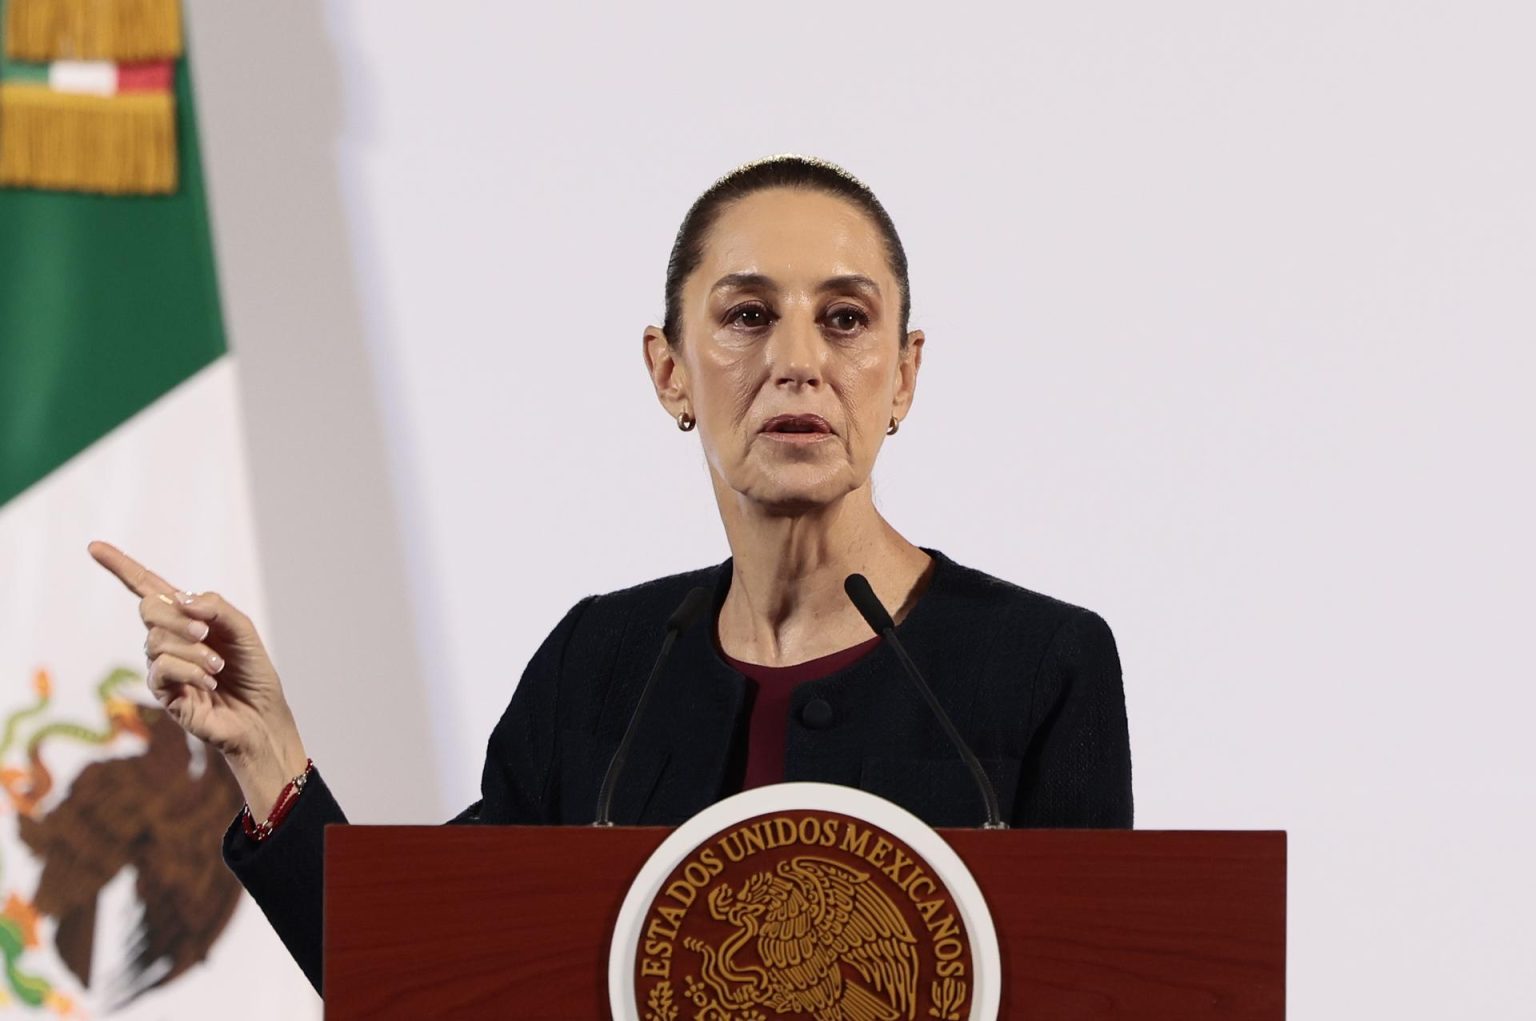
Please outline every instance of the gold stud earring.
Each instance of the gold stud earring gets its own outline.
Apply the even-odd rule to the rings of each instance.
[[[893,435],[897,433],[900,426],[900,422],[894,415],[890,420],[886,435]]]
[[[679,430],[686,432],[693,430],[696,424],[696,419],[688,412],[686,410],[679,412],[676,419]]]

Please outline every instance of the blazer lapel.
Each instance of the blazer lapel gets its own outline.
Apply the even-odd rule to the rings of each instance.
[[[677,824],[719,799],[722,794],[742,712],[746,701],[746,681],[722,662],[715,651],[715,622],[730,582],[731,563],[728,559],[716,571],[710,609],[678,636],[668,663],[664,666],[642,725],[655,738],[655,752],[646,759],[650,783],[637,818],[652,824]]]

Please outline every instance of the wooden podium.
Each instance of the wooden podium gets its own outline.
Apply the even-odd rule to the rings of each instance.
[[[324,982],[327,1019],[517,1018],[521,1021],[608,1019],[607,959],[613,927],[631,880],[670,831],[665,828],[332,826],[327,830]],[[939,830],[970,869],[986,899],[999,937],[1003,969],[1002,1019],[1282,1020],[1285,983],[1286,839],[1284,832],[1032,830]]]

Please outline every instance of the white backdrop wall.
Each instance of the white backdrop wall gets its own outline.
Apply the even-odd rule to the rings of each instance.
[[[1093,3],[988,7],[788,4],[616,6],[347,2],[228,5],[192,0],[193,46],[231,338],[241,359],[271,635],[311,750],[358,821],[437,821],[474,797],[485,739],[534,647],[578,597],[727,556],[697,445],[658,408],[641,368],[640,329],[659,319],[664,258],[682,211],[713,178],[747,158],[788,150],[824,155],[867,179],[891,210],[911,254],[915,324],[929,335],[915,410],[876,471],[880,507],[908,537],[995,574],[1101,611],[1115,628],[1124,660],[1140,828],[1283,828],[1291,832],[1289,997],[1293,1018],[1532,1017],[1536,836],[1529,622],[1535,610],[1531,441],[1536,262],[1534,9],[1522,2]]]

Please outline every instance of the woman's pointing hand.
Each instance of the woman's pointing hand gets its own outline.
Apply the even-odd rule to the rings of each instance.
[[[243,786],[254,817],[262,819],[286,781],[304,769],[306,755],[276,671],[250,618],[215,593],[184,593],[111,544],[98,541],[88,545],[91,556],[139,597],[139,614],[146,628],[147,687],[184,730],[212,745],[223,754]]]

